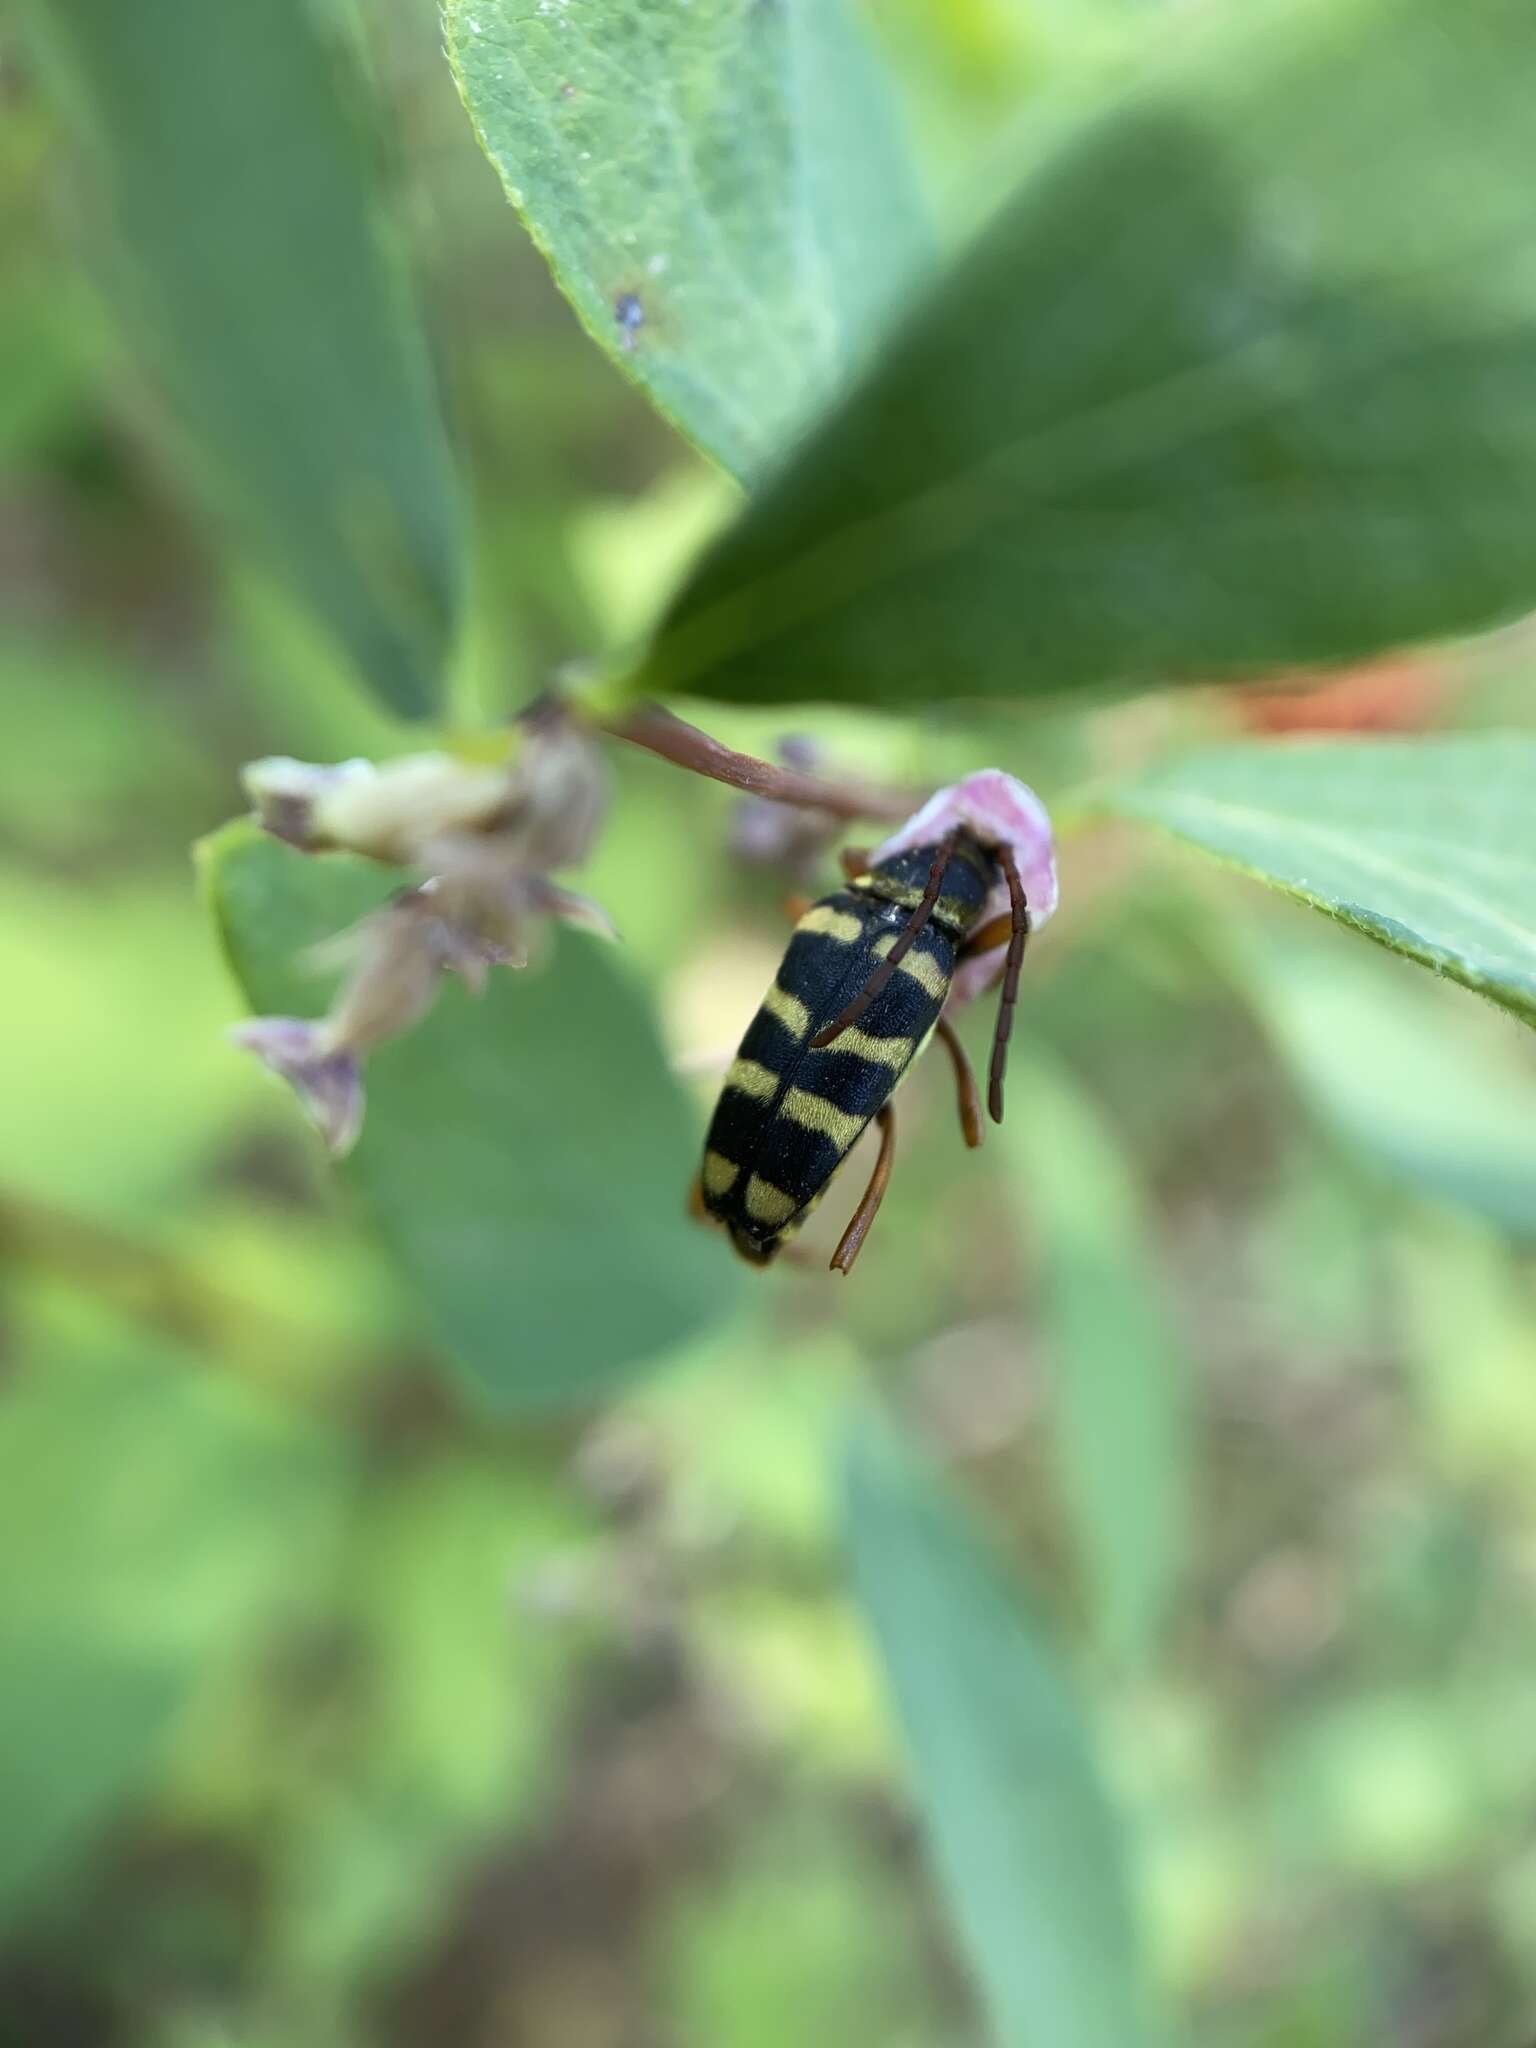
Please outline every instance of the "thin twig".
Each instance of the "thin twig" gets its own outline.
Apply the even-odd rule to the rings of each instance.
[[[826,812],[838,817],[902,822],[923,799],[919,794],[853,782],[831,782],[806,772],[772,764],[729,748],[652,701],[632,708],[604,724],[605,731],[689,770],[761,798]]]

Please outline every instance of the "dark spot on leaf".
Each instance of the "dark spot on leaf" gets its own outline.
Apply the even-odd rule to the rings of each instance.
[[[570,81],[562,81],[559,90],[559,95],[562,99],[569,100],[576,96],[576,89]]]
[[[615,298],[613,310],[615,320],[620,330],[621,344],[625,349],[632,349],[635,344],[634,338],[645,321],[645,309],[638,295],[632,291],[621,291]]]

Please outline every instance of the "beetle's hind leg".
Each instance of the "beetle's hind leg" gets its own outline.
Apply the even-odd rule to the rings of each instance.
[[[850,882],[856,881],[870,871],[870,848],[864,847],[846,846],[839,851],[838,860],[845,879]]]
[[[979,1148],[983,1141],[983,1127],[980,1096],[971,1062],[957,1033],[946,1017],[941,1014],[936,1025],[937,1038],[943,1044],[952,1064],[956,1081],[958,1109],[964,1142],[969,1149]]]
[[[895,1120],[891,1105],[887,1101],[875,1115],[881,1134],[880,1151],[867,1188],[830,1261],[830,1269],[847,1275],[851,1271],[883,1200],[889,1183],[894,1158]]]

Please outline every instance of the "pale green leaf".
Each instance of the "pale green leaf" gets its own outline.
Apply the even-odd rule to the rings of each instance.
[[[419,324],[382,235],[371,143],[360,119],[361,82],[313,0],[270,0],[258,7],[193,0],[28,0],[44,70],[90,169],[106,232],[108,276],[139,352],[186,430],[193,457],[220,501],[350,657],[369,686],[397,711],[431,710],[458,608],[462,545],[457,489]]]
[[[1026,176],[863,381],[804,441],[684,586],[643,667],[644,683],[731,700],[926,700],[959,693],[1037,694],[1108,683],[1128,687],[1338,658],[1479,626],[1536,600],[1536,274],[1525,199],[1536,162],[1527,83],[1536,69],[1536,14],[1521,0],[1467,0],[1450,23],[1438,0],[1266,0],[1254,7],[1195,11],[1172,36],[1160,24],[1119,97],[1095,109],[1042,107],[1027,137]]]
[[[601,939],[562,931],[547,964],[524,972],[498,971],[481,1000],[449,985],[426,1021],[369,1060],[365,1132],[340,1172],[463,1379],[488,1401],[507,1408],[591,1401],[685,1340],[724,1308],[736,1277],[727,1249],[685,1217],[697,1141],[686,1101],[669,1071],[646,1000]],[[257,1011],[317,1015],[326,993],[303,966],[307,951],[379,903],[393,879],[371,864],[343,856],[305,857],[241,823],[206,841],[201,853],[211,904],[238,979]]]
[[[1115,809],[1153,822],[1340,921],[1536,1022],[1536,737],[1514,733],[1375,741],[1323,740],[1225,747],[1187,756],[1136,784],[1114,788],[1104,798]]]
[[[1037,1319],[1052,1371],[1051,1402],[1063,1490],[1085,1567],[1098,1639],[1109,1656],[1130,1660],[1146,1654],[1174,1590],[1182,1551],[1189,1459],[1182,1394],[1183,1368],[1149,1237],[1149,1222],[1132,1165],[1112,1130],[1067,1073],[1036,1055],[1018,1067],[1010,1086],[1017,1109],[1004,1132],[1021,1210],[1033,1225],[1040,1288]]]
[[[468,109],[510,195],[589,332],[699,446],[738,475],[758,472],[861,353],[926,245],[923,210],[886,83],[845,0],[446,0],[447,47]]]
[[[1529,1039],[1508,1019],[1478,1008],[1321,927],[1301,931],[1294,913],[1235,927],[1230,936],[1238,973],[1275,1045],[1317,1113],[1351,1145],[1408,1185],[1481,1215],[1519,1237],[1536,1237],[1536,1064]]]
[[[1098,1778],[1083,1717],[1021,1594],[938,1480],[883,1420],[860,1419],[849,1445],[846,1484],[847,1527],[857,1588],[873,1625],[913,1759],[919,1794],[947,1897],[982,1985],[1002,2048],[1141,2048],[1154,2039],[1128,1900],[1122,1840]]]

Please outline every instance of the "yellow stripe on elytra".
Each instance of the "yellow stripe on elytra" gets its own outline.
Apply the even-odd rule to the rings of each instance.
[[[949,981],[937,961],[930,955],[915,948],[898,963],[897,971],[912,977],[933,999],[942,1000],[948,991]],[[888,956],[899,934],[887,932],[874,941],[872,950],[882,960]]]
[[[906,974],[918,982],[927,994],[937,1000],[943,1000],[949,988],[949,979],[931,955],[914,950],[899,963],[898,971]]]
[[[702,1171],[702,1183],[706,1193],[717,1198],[726,1194],[734,1184],[740,1170],[737,1163],[712,1150],[705,1150]]]
[[[747,1184],[744,1201],[746,1212],[752,1220],[772,1226],[781,1226],[794,1214],[799,1205],[794,1197],[754,1173]]]
[[[824,936],[845,944],[854,942],[862,937],[865,929],[864,922],[853,914],[837,910],[825,903],[815,906],[799,920],[796,928],[799,933]]]
[[[877,1037],[867,1034],[855,1026],[849,1026],[822,1050],[853,1054],[870,1062],[890,1067],[893,1072],[900,1073],[910,1061],[914,1050],[912,1038],[903,1036]]]
[[[764,1103],[771,1101],[779,1086],[779,1077],[759,1062],[738,1056],[733,1062],[726,1075],[725,1086]]]
[[[808,1035],[811,1020],[809,1011],[804,1002],[775,983],[769,988],[762,1006],[785,1027],[796,1039],[802,1039]]]
[[[779,1112],[798,1125],[830,1140],[840,1152],[846,1152],[857,1139],[867,1120],[844,1112],[826,1098],[801,1088],[792,1088],[787,1091]]]

